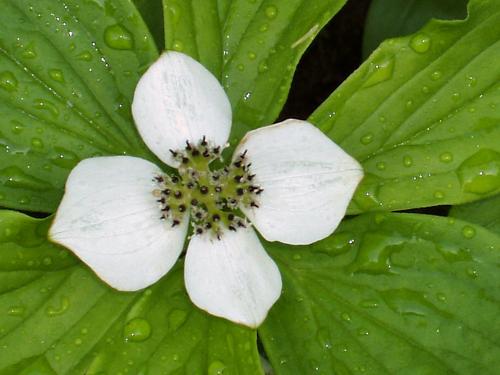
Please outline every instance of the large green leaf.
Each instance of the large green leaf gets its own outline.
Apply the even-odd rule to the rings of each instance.
[[[398,0],[373,0],[370,5],[363,34],[363,55],[365,58],[384,40],[393,37],[407,35],[415,32],[419,29],[432,18],[447,19],[463,19],[466,15],[466,7],[469,0],[408,0],[404,1]]]
[[[46,235],[49,219],[37,220],[11,211],[0,211],[0,374],[30,374],[34,375],[63,374],[167,374],[261,374],[261,366],[256,344],[256,332],[207,315],[194,307],[186,295],[182,275],[182,264],[177,267],[163,280],[143,292],[131,293],[119,293],[106,286],[85,267],[81,265],[66,251],[47,242]]]
[[[493,0],[471,1],[468,19],[464,21],[433,21],[415,35],[384,42],[356,72],[330,96],[326,102],[311,116],[311,120],[362,163],[367,175],[358,190],[350,209],[351,213],[373,210],[396,210],[444,204],[457,204],[480,199],[500,191],[500,118],[499,114],[500,84],[500,71],[491,64],[500,60],[500,2]]]
[[[138,135],[131,119],[129,105],[139,75],[157,55],[156,47],[138,12],[129,0],[85,1],[74,0],[56,1],[0,0],[0,99],[0,206],[29,210],[51,212],[56,208],[61,196],[65,180],[69,171],[80,159],[102,154],[131,154],[150,157]]]
[[[232,141],[234,142],[249,129],[272,123],[278,115],[287,97],[295,67],[304,51],[326,22],[339,10],[346,0],[318,0],[314,1],[302,0],[164,0],[166,48],[184,52],[196,58],[212,71],[221,81],[230,99],[233,109],[233,126]]]
[[[460,219],[469,221],[483,226],[491,231],[500,234],[500,194],[486,199],[471,203],[452,207],[449,215]]]
[[[411,214],[366,214],[344,223],[334,236],[308,247],[299,247],[293,250],[286,246],[268,245],[268,249],[279,263],[284,280],[284,293],[259,332],[265,348],[277,374],[348,374],[359,373],[388,375],[393,374],[417,375],[468,374],[496,375],[500,366],[500,289],[500,237],[480,227],[453,219]]]

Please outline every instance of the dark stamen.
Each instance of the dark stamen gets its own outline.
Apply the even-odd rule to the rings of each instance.
[[[200,192],[203,194],[207,194],[209,190],[208,187],[204,186],[201,186],[200,188]]]

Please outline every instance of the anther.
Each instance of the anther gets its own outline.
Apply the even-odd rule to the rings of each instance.
[[[203,154],[203,157],[208,158],[210,155],[209,151],[207,149],[203,152],[202,156]]]
[[[199,228],[196,228],[196,234],[202,234],[203,233],[203,229],[201,227],[197,227]]]
[[[163,209],[162,207],[162,211],[168,212],[170,210],[170,206],[166,205]]]
[[[164,178],[161,176],[155,176],[154,179],[156,182],[160,183],[164,181]]]
[[[263,188],[259,188],[257,192],[255,193],[258,195],[259,195],[265,190]]]
[[[199,202],[198,201],[197,199],[192,199],[191,201],[191,205],[196,206],[197,206]]]
[[[182,197],[182,193],[179,189],[177,192],[176,190],[174,194],[175,198],[180,199]]]
[[[249,181],[252,181],[255,176],[255,174],[250,174],[252,175],[248,175],[247,178]]]
[[[229,214],[228,217],[229,222],[230,221],[234,220],[235,217],[234,214]]]
[[[163,194],[167,196],[170,195],[171,191],[171,190],[167,188],[168,189],[164,189],[162,192]]]
[[[176,219],[174,219],[172,223],[172,227],[174,227],[180,224],[180,221]]]
[[[209,190],[208,187],[204,186],[201,186],[200,188],[200,192],[203,194],[207,194]]]
[[[214,190],[216,190],[214,191],[218,193],[222,192],[222,187],[220,186],[216,186]]]
[[[186,210],[186,206],[183,204],[179,205],[178,208],[179,212],[185,212]]]
[[[213,221],[216,222],[220,220],[220,218],[219,214],[214,214],[212,217]]]
[[[171,179],[172,183],[176,184],[177,183],[179,182],[179,178],[176,176],[172,176]]]
[[[212,224],[209,222],[208,221],[205,225],[205,229],[211,229],[212,228]]]
[[[212,152],[216,155],[219,154],[220,150],[220,146],[216,146],[218,147],[213,148]]]
[[[240,220],[240,221],[237,222],[238,227],[241,227],[246,228],[246,226],[244,222]]]
[[[252,201],[250,205],[252,207],[254,207],[259,208],[259,205],[253,201]]]
[[[232,231],[236,231],[236,228],[234,226],[230,225],[229,224],[228,229]]]
[[[188,140],[186,140],[186,145],[185,149],[187,150],[191,150],[192,147],[191,146]]]
[[[185,164],[187,164],[189,161],[189,159],[185,157],[182,158],[182,163]]]
[[[246,155],[248,150],[246,150],[241,154],[240,155],[240,159],[244,159]]]
[[[206,138],[205,135],[202,137],[202,140],[200,144],[203,146],[206,146],[207,144]]]
[[[242,162],[240,161],[236,161],[238,162],[233,163],[234,166],[238,168],[240,168],[242,166]]]
[[[159,203],[160,203],[164,204],[166,201],[164,197],[161,198],[156,201]]]
[[[193,148],[191,152],[191,155],[193,156],[197,156],[201,153],[197,150],[199,149]]]
[[[192,182],[188,182],[187,185],[186,185],[188,189],[192,189],[194,187],[194,183]]]
[[[196,211],[195,216],[197,219],[202,219],[203,215],[201,212],[197,212]]]
[[[237,195],[242,196],[244,193],[244,189],[242,188],[238,188],[236,191]]]
[[[239,175],[238,175],[234,177],[234,180],[239,183],[243,178],[243,176]]]
[[[176,158],[178,154],[177,152],[172,150],[173,149],[169,149],[170,152],[174,158]]]

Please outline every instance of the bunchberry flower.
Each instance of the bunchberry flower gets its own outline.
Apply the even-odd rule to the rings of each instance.
[[[333,232],[344,215],[348,204],[363,174],[361,166],[315,127],[305,121],[289,120],[249,132],[236,148],[230,164],[223,166],[222,153],[229,138],[232,116],[230,103],[218,81],[200,64],[186,55],[175,52],[166,52],[148,69],[139,82],[134,95],[132,111],[138,130],[147,146],[163,162],[177,171],[168,174],[152,162],[129,156],[96,157],[81,161],[71,172],[66,183],[66,191],[49,232],[50,239],[69,248],[109,285],[124,292],[138,290],[153,284],[170,270],[183,251],[186,237],[190,238],[185,257],[184,272],[186,289],[194,304],[212,314],[252,327],[258,326],[281,293],[282,284],[278,267],[265,251],[253,227],[268,241],[279,241],[290,244],[309,244],[324,238]]]

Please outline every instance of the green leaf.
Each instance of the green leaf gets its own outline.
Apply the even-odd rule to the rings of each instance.
[[[493,232],[500,234],[500,194],[486,199],[471,203],[452,207],[450,211],[449,216],[464,220],[481,225]]]
[[[363,56],[366,58],[383,40],[394,37],[411,34],[417,31],[432,18],[447,19],[463,19],[466,15],[466,7],[469,0],[408,0],[404,1],[398,0],[373,0],[371,4],[368,12],[363,35]]]
[[[164,34],[163,19],[163,11],[162,0],[134,0],[134,3],[141,14],[151,33],[159,49],[163,51],[165,44]]]
[[[304,51],[320,30],[343,5],[346,0],[318,0],[313,2],[306,0],[233,0],[170,0],[164,2],[166,48],[186,53],[199,60],[220,79],[230,99],[233,109],[233,117],[232,142],[236,142],[248,129],[270,124],[276,119],[287,97],[295,67]]]
[[[343,223],[334,236],[313,245],[292,249],[284,245],[267,244],[267,248],[278,262],[284,279],[284,290],[282,296],[259,331],[263,344],[277,374],[307,374],[311,373],[342,374],[362,373],[371,374],[437,374],[497,374],[500,364],[500,317],[498,313],[500,306],[500,272],[500,237],[480,227],[453,219],[423,215],[381,213],[364,215]]]
[[[481,199],[500,192],[500,118],[498,108],[500,97],[500,70],[492,68],[492,61],[500,61],[500,2],[491,0],[470,2],[470,16],[464,21],[432,21],[417,34],[384,42],[357,71],[352,74],[311,116],[311,120],[363,164],[366,176],[359,188],[350,207],[350,213],[374,210],[397,210],[445,204],[458,204]]]
[[[39,220],[14,212],[0,210],[0,374],[58,374],[150,374],[216,374],[220,373],[241,374],[261,374],[261,366],[256,344],[256,332],[213,317],[197,309],[190,302],[185,292],[181,263],[163,279],[147,290],[135,293],[121,293],[107,287],[65,250],[47,242],[46,234],[50,219]]]
[[[140,74],[157,55],[156,48],[138,12],[129,0],[88,1],[70,0],[62,2],[56,1],[0,0],[0,23],[2,27],[0,34],[0,158],[0,206],[37,211],[51,212],[56,208],[62,194],[65,181],[70,169],[81,159],[97,155],[116,154],[129,154],[152,158],[137,133],[132,121],[129,108],[133,92]]]

